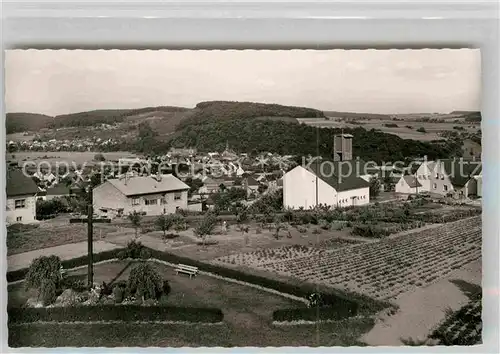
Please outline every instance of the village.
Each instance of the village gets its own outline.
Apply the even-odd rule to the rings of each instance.
[[[472,346],[483,342],[483,292],[490,297],[491,289],[483,289],[483,216],[490,190],[483,191],[483,160],[481,122],[477,93],[471,68],[479,68],[480,57],[476,51],[441,51],[432,55],[407,51],[298,51],[308,60],[295,64],[287,51],[147,51],[124,57],[122,51],[82,51],[78,54],[45,53],[35,64],[31,63],[40,53],[11,52],[9,66],[17,73],[22,93],[35,87],[57,87],[68,96],[25,99],[12,97],[7,117],[6,166],[7,321],[10,347],[267,347]],[[82,69],[92,86],[75,79],[62,84],[48,76],[39,84],[22,74],[37,63],[55,63],[54,76],[65,78]],[[465,68],[460,76],[444,70],[452,55]],[[342,79],[342,93],[323,78]],[[99,89],[114,81],[122,83],[114,89]],[[424,81],[428,95],[416,95]]]

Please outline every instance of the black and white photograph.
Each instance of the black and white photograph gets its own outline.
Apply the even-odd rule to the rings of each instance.
[[[253,50],[56,50],[14,49],[5,52],[7,306],[9,347],[287,347],[472,346],[482,343],[482,218],[481,50],[475,49]]]

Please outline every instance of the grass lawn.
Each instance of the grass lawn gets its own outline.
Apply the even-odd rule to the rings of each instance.
[[[372,318],[355,318],[336,323],[294,326],[275,326],[271,324],[273,311],[279,308],[300,307],[305,305],[301,303],[253,288],[201,275],[194,278],[175,274],[172,268],[155,263],[163,277],[171,282],[172,291],[167,300],[169,305],[178,306],[220,307],[225,315],[224,324],[211,326],[201,325],[179,325],[93,324],[84,325],[42,324],[18,325],[9,327],[9,345],[15,347],[29,346],[44,347],[71,346],[100,346],[104,347],[125,346],[156,346],[167,347],[196,346],[339,346],[361,345],[357,339],[374,325]],[[122,261],[95,266],[95,281],[99,282],[117,279],[126,279],[134,264]],[[20,306],[29,296],[20,284],[9,287],[9,306]],[[85,278],[86,269],[79,269],[69,274]]]
[[[79,242],[87,240],[87,224],[69,224],[69,220],[65,222],[55,219],[41,222],[35,226],[37,224],[31,225],[26,225],[26,229],[7,230],[7,253],[10,255],[51,247],[72,243]],[[94,240],[101,239],[111,232],[116,232],[119,228],[104,224],[94,224]]]

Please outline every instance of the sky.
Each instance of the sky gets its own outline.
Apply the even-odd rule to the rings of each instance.
[[[422,50],[283,50],[279,51],[263,50],[226,51],[194,50],[129,51],[111,50],[11,50],[6,52],[5,71],[6,112],[27,112],[54,115],[99,109],[136,108],[165,105],[171,106],[194,107],[198,102],[213,100],[248,101],[310,107],[315,109],[371,113],[412,113],[449,112],[455,110],[480,110],[481,60],[479,50],[465,49],[446,50],[426,49]]]

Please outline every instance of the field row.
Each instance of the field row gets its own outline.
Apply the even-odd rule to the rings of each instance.
[[[479,216],[447,224],[436,228],[424,230],[381,241],[336,249],[321,253],[308,250],[309,254],[292,258],[277,259],[273,258],[255,260],[252,255],[243,256],[233,255],[230,263],[264,269],[270,271],[347,290],[365,294],[377,299],[386,300],[393,298],[416,287],[424,286],[481,257],[481,220]]]
[[[472,301],[450,316],[432,333],[431,338],[439,340],[441,345],[475,345],[481,343],[482,329],[482,310],[481,297]]]

